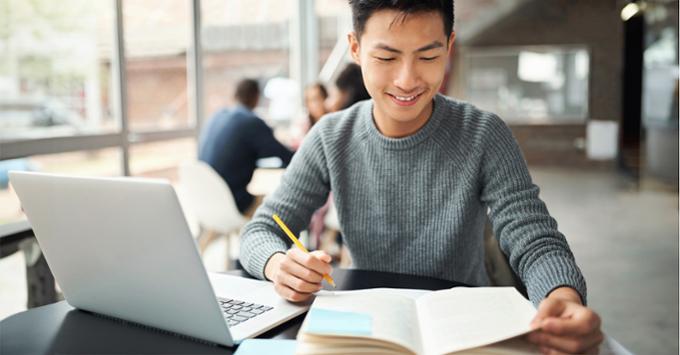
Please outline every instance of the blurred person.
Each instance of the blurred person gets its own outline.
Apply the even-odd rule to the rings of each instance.
[[[327,111],[325,106],[325,102],[328,97],[328,91],[322,83],[317,82],[308,86],[305,90],[304,96],[309,125],[310,128],[316,124]]]
[[[236,85],[235,98],[238,103],[235,107],[222,109],[213,115],[204,128],[199,139],[199,160],[206,162],[222,177],[229,187],[233,195],[239,212],[250,217],[261,201],[248,193],[246,188],[250,181],[256,168],[256,161],[261,158],[278,157],[285,167],[291,160],[293,153],[276,139],[271,128],[260,118],[253,111],[260,99],[260,90],[257,81],[253,79],[243,79]]]
[[[307,86],[304,91],[305,116],[297,118],[292,126],[291,124],[291,139],[289,143],[293,150],[297,150],[308,131],[320,120],[323,115],[327,113],[325,102],[328,97],[328,92],[325,86],[320,81]]]
[[[335,81],[335,88],[328,99],[327,105],[329,112],[336,112],[347,108],[360,101],[366,100],[371,98],[363,82],[361,67],[354,63],[349,63],[339,74]]]

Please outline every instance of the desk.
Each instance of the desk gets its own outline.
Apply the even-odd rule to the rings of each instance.
[[[177,354],[181,353],[230,354],[235,350],[224,347],[210,346],[172,335],[113,320],[75,309],[64,301],[32,309],[9,317],[0,322],[0,354],[94,353],[114,353]],[[370,271],[349,270],[335,269],[333,276],[339,289],[347,290],[377,287],[418,288],[435,290],[449,288],[462,284],[438,279]],[[305,316],[301,316],[260,336],[262,338],[294,339]],[[243,271],[229,272],[243,276],[247,276]]]
[[[8,317],[0,322],[0,353],[5,354],[97,353],[106,353],[129,354],[133,353],[158,354],[184,354],[188,353],[209,354],[232,354],[235,349],[207,345],[173,335],[98,316],[87,312],[76,310],[63,301],[57,303],[33,309]],[[463,285],[458,283],[431,278],[372,271],[335,269],[333,276],[340,290],[345,290],[375,287],[416,288],[435,290]],[[260,338],[294,339],[304,318],[300,316],[284,324],[263,334]],[[600,354],[630,354],[611,339],[607,339]],[[229,273],[247,276],[243,271]]]
[[[32,229],[28,220],[24,219],[18,222],[0,225],[0,258],[4,258],[21,250],[24,254],[24,258],[26,262],[26,269],[27,293],[28,298],[27,303],[28,308],[49,304],[57,301],[57,296],[54,278],[40,249],[34,237]]]

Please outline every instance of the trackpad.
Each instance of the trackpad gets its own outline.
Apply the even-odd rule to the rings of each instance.
[[[220,297],[239,298],[239,296],[252,295],[262,292],[263,288],[273,288],[272,284],[266,281],[251,279],[238,276],[209,272],[208,275],[215,294]]]

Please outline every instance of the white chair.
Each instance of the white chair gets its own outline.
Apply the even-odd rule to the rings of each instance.
[[[331,199],[329,208],[325,216],[324,221],[324,225],[329,229],[336,230],[334,231],[340,232],[340,225],[339,220],[337,215],[337,211],[333,201]]]
[[[229,248],[231,236],[237,235],[247,220],[238,210],[233,195],[228,186],[215,170],[204,162],[200,161],[184,162],[179,168],[179,188],[188,214],[196,221],[200,228],[198,239],[199,250],[203,253],[209,244],[221,236],[227,236],[227,266],[229,263],[230,253]]]

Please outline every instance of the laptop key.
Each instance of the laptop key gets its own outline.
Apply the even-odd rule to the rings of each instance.
[[[227,313],[230,314],[235,314],[239,312],[238,310],[229,309],[228,311],[227,309]]]
[[[251,318],[255,316],[256,314],[248,312],[241,311],[236,315],[248,318]]]
[[[241,322],[242,322],[248,319],[249,318],[238,316],[240,315],[233,315],[231,319]]]
[[[260,309],[254,309],[249,312],[251,312],[257,315],[264,313],[264,310]]]
[[[241,306],[239,305],[234,305],[230,308],[233,309],[239,310],[244,307]]]
[[[244,307],[240,310],[245,311],[251,311],[252,309],[252,307],[246,307],[248,306]]]
[[[242,301],[235,300],[231,300],[228,302],[236,305],[239,305],[245,303]]]

